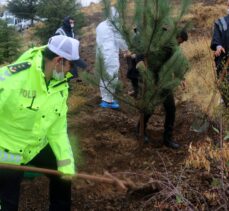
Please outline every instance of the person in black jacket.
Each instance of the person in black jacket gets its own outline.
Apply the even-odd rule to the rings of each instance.
[[[180,147],[180,145],[175,142],[172,138],[173,129],[175,120],[175,111],[176,113],[175,101],[174,96],[172,90],[167,89],[163,91],[162,96],[164,99],[163,104],[165,111],[164,133],[163,137],[164,143],[166,146],[171,148],[176,149]],[[129,57],[127,57],[128,70],[127,73],[127,78],[129,78],[131,82],[133,87],[133,92],[129,94],[134,97],[138,96],[139,85],[138,87],[139,79],[139,73],[136,67],[136,64],[141,61],[144,61],[144,56],[142,55],[132,55]],[[177,35],[176,39],[179,45],[184,42],[188,40],[188,36],[187,31],[183,30]],[[166,62],[172,55],[172,48],[169,46],[164,48],[164,58],[162,58],[162,62]],[[145,135],[144,140],[146,143],[150,140],[146,134],[146,130],[147,124],[152,114],[145,113],[144,116]],[[156,65],[152,64],[150,65],[154,67],[154,69],[160,69],[160,67]],[[138,132],[140,123],[139,121],[137,128],[138,126]],[[157,79],[158,75],[155,75],[156,80]]]
[[[67,16],[66,18],[65,16],[63,23],[61,27],[56,30],[55,35],[62,35],[70,37],[75,38],[75,35],[73,30],[74,28],[74,19],[69,16]]]
[[[229,58],[229,0],[227,1],[228,11],[228,15],[220,18],[219,19],[215,21],[213,34],[210,47],[214,52],[215,60],[215,64],[216,68],[217,76],[220,77],[226,63]],[[227,97],[224,95],[227,93],[223,93],[223,92],[221,89],[222,98],[226,106],[229,104]],[[227,69],[229,69],[228,66]]]
[[[74,19],[72,17],[68,16],[66,18],[65,16],[63,23],[61,27],[56,30],[55,35],[62,35],[70,37],[75,38],[74,29]],[[78,72],[77,67],[79,67],[83,69],[85,69],[87,68],[87,64],[83,61],[85,60],[79,59],[81,60],[77,62],[77,65],[75,61],[73,68],[70,72],[72,75],[73,76],[68,79],[70,80],[74,78],[78,78]]]

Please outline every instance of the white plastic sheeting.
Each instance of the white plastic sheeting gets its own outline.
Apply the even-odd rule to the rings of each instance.
[[[90,6],[91,3],[98,3],[102,0],[76,0],[77,3],[81,3],[82,7],[85,7]],[[7,3],[7,0],[0,0],[0,6],[1,4],[4,5]]]

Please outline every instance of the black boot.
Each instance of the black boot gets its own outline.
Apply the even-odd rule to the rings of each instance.
[[[173,140],[172,137],[171,133],[166,133],[165,131],[164,136],[164,144],[168,147],[173,149],[177,149],[181,146]]]

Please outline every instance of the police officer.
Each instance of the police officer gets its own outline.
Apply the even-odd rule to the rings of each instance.
[[[74,175],[75,171],[74,158],[68,138],[66,117],[67,109],[66,101],[68,96],[68,86],[65,74],[71,69],[73,60],[77,61],[79,58],[79,41],[62,35],[58,35],[49,39],[48,45],[31,49],[27,51],[14,63],[0,68],[0,120],[1,124],[0,131],[0,163],[20,165],[33,165],[38,167],[42,167],[56,169],[65,175]],[[1,210],[6,211],[14,211],[18,210],[20,183],[23,177],[23,173],[13,170],[6,170],[0,169],[0,200]],[[70,210],[71,202],[71,183],[53,175],[50,179],[50,203],[49,210],[54,211],[66,211]]]
[[[214,52],[216,69],[218,78],[220,76],[227,61],[229,57],[229,11],[229,0],[227,2],[227,7],[228,7],[227,11],[228,15],[220,18],[215,22],[214,26],[214,30],[211,42],[211,48]],[[228,105],[228,100],[226,96],[225,97],[222,91],[222,97],[224,101],[225,105]]]

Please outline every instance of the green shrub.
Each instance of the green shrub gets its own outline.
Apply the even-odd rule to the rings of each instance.
[[[13,60],[17,58],[20,52],[21,42],[21,35],[13,28],[15,27],[8,27],[6,22],[2,20],[0,20],[0,64],[12,62]]]

